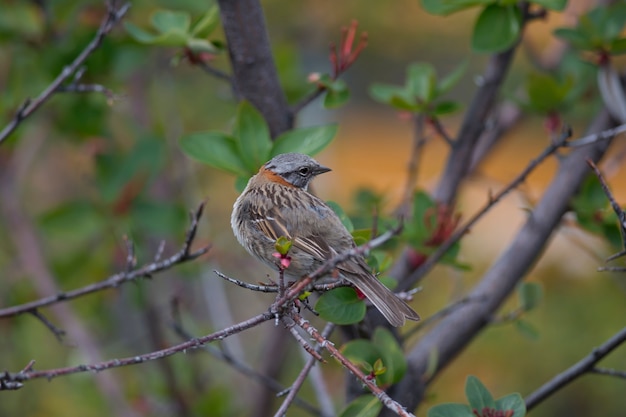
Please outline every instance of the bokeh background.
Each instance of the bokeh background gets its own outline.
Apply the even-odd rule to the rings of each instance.
[[[68,334],[61,343],[37,320],[28,315],[0,320],[0,370],[18,371],[34,358],[36,370],[91,362],[94,354],[104,359],[129,356],[165,347],[182,341],[172,330],[172,304],[177,304],[188,331],[200,336],[265,310],[272,296],[253,294],[222,282],[211,272],[215,269],[248,282],[264,281],[267,273],[237,245],[229,226],[230,209],[235,198],[234,178],[185,158],[177,143],[182,134],[202,130],[230,130],[235,107],[229,86],[185,62],[172,66],[176,50],[139,45],[119,27],[87,61],[83,81],[105,85],[117,95],[113,100],[98,94],[58,94],[0,147],[0,235],[0,308],[46,296],[46,277],[31,267],[42,262],[57,288],[67,290],[101,280],[125,267],[125,235],[135,242],[139,264],[151,261],[161,240],[166,240],[165,254],[173,253],[182,241],[189,211],[206,198],[207,206],[197,244],[210,243],[214,246],[207,256],[152,278],[41,311]],[[443,18],[425,14],[418,1],[266,1],[262,2],[282,82],[292,103],[309,90],[308,73],[329,71],[328,46],[354,18],[369,35],[369,46],[345,77],[352,94],[349,104],[338,110],[325,110],[315,101],[299,117],[298,126],[339,123],[337,139],[316,159],[334,169],[314,183],[318,195],[339,202],[349,212],[354,209],[355,191],[365,188],[384,194],[390,213],[398,202],[404,182],[413,129],[407,119],[370,99],[367,88],[374,82],[401,84],[409,62],[429,61],[444,75],[467,59],[468,71],[450,96],[467,105],[488,56],[471,53],[469,38],[475,14],[466,12]],[[595,272],[611,252],[601,239],[581,231],[567,220],[527,279],[543,284],[545,298],[526,318],[538,332],[535,338],[523,334],[511,325],[494,325],[485,330],[437,379],[418,415],[425,416],[429,405],[463,400],[466,375],[477,375],[497,397],[516,391],[525,396],[623,327],[626,314],[626,282],[623,276]],[[85,374],[28,383],[21,391],[0,393],[0,416],[34,416],[189,415],[218,416],[251,415],[247,401],[258,385],[205,352],[190,352],[162,361],[108,371],[107,382],[97,382],[103,375]],[[5,125],[24,98],[36,96],[94,35],[104,12],[102,2],[61,0],[30,2],[5,0],[0,7],[0,125]],[[472,266],[470,273],[438,267],[425,279],[413,305],[426,318],[466,292],[503,250],[551,178],[557,163],[554,159],[541,166],[518,191],[505,199],[463,240],[461,259]],[[549,142],[542,117],[524,116],[466,183],[458,208],[465,219],[486,202],[489,192],[505,185]],[[624,416],[624,380],[590,374],[573,383],[533,411],[533,416]],[[555,27],[571,24],[591,3],[573,0],[567,10],[530,24],[505,85],[503,98],[515,94],[536,56],[549,57],[559,47],[551,33]],[[272,328],[269,323],[224,342],[229,350],[257,369],[269,353],[263,349]],[[209,5],[196,0],[134,1],[126,20],[146,28],[151,13],[158,8],[186,10],[198,17]],[[436,139],[428,145],[419,176],[419,187],[430,191],[436,183],[448,148]],[[563,117],[580,136],[600,105],[593,90]],[[337,405],[341,410],[343,375],[339,366],[331,362],[321,367]],[[626,201],[625,170],[613,163],[607,177],[619,201]],[[289,350],[283,382],[289,386],[303,361],[295,343]],[[626,369],[626,348],[605,359],[603,366]],[[34,228],[39,245],[36,249],[20,241],[24,226]],[[455,133],[463,112],[444,118],[446,128]],[[615,159],[625,150],[623,139],[615,142],[611,155]],[[215,66],[228,72],[226,57],[216,57]],[[518,306],[514,297],[502,312]],[[306,385],[302,395],[311,399],[311,387]],[[290,415],[308,415],[294,406]]]

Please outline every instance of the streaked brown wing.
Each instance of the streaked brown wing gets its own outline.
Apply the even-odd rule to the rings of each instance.
[[[252,220],[267,237],[274,241],[283,236],[291,241],[293,238],[286,224],[279,211],[275,208],[268,210],[261,210],[258,206],[256,209],[251,211]]]

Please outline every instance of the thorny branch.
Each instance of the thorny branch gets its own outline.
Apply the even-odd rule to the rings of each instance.
[[[334,347],[334,344],[321,335],[311,324],[300,316],[294,314],[294,318],[300,327],[309,333],[313,339],[317,341],[321,347],[325,349],[343,366],[356,377],[378,398],[380,402],[390,410],[402,417],[414,417],[414,415],[408,411],[398,403],[388,396],[384,390],[376,385],[373,379],[367,376],[354,364],[345,357],[338,349]]]
[[[65,66],[61,72],[38,97],[32,100],[28,99],[21,104],[13,118],[9,123],[0,133],[0,144],[28,117],[52,97],[52,95],[59,91],[63,83],[70,77],[77,72],[83,63],[101,44],[103,40],[128,11],[131,3],[126,3],[116,10],[113,5],[107,2],[107,15],[103,20],[94,38],[70,64]]]
[[[191,245],[195,237],[199,221],[203,211],[204,202],[191,214],[191,223],[182,247],[178,252],[166,259],[148,264],[138,269],[134,267],[134,256],[129,257],[127,270],[116,274],[102,281],[69,291],[60,293],[34,301],[11,307],[0,309],[0,319],[12,317],[21,314],[35,311],[39,308],[70,300],[99,291],[107,289],[116,288],[124,283],[136,280],[140,278],[146,278],[150,277],[154,274],[171,268],[176,265],[193,260],[208,252],[210,245],[205,246],[195,251],[191,252]],[[131,246],[129,246],[129,255],[132,255]]]

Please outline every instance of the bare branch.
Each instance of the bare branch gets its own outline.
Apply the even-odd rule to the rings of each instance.
[[[22,121],[31,115],[57,92],[60,86],[79,69],[83,63],[101,44],[103,40],[128,11],[131,3],[126,3],[116,10],[107,2],[108,9],[106,17],[103,20],[94,38],[68,66],[65,66],[61,72],[38,97],[32,100],[28,99],[21,105],[11,121],[0,133],[0,144],[19,126]]]
[[[74,299],[89,294],[107,289],[117,288],[119,285],[142,278],[146,278],[150,277],[154,274],[171,268],[176,265],[193,260],[208,252],[210,245],[205,246],[193,252],[190,252],[190,247],[196,233],[198,224],[205,204],[203,202],[192,215],[191,224],[187,232],[185,240],[181,249],[173,255],[161,261],[148,264],[140,268],[118,273],[102,281],[73,290],[65,292],[59,292],[58,294],[16,306],[0,309],[0,318],[7,318],[33,311],[39,308]]]
[[[167,357],[177,353],[199,348],[207,343],[217,340],[221,340],[225,338],[272,319],[274,316],[268,313],[264,313],[214,333],[199,338],[195,338],[183,343],[164,349],[136,356],[118,359],[114,359],[94,364],[84,365],[53,369],[43,371],[25,370],[15,373],[4,372],[0,374],[0,390],[5,386],[10,386],[16,383],[22,383],[29,380],[44,378],[49,380],[61,376],[78,373],[87,372],[100,372],[109,369],[138,364]]]
[[[623,379],[626,379],[626,371],[621,371],[609,368],[593,367],[589,372],[591,373],[615,377]]]
[[[545,148],[539,156],[530,161],[526,168],[506,186],[496,194],[490,196],[486,204],[463,225],[455,232],[430,255],[426,260],[409,278],[400,283],[400,289],[404,289],[408,288],[427,274],[439,261],[452,246],[457,242],[496,204],[509,193],[523,183],[533,170],[539,166],[545,159],[552,155],[561,147],[566,143],[571,134],[570,130],[566,130],[562,134],[560,138]]]
[[[586,373],[591,372],[601,373],[594,370],[596,362],[598,362],[622,344],[626,342],[626,327],[625,327],[600,346],[593,349],[591,353],[575,364],[549,381],[527,397],[525,399],[527,411],[529,411],[541,402],[579,377]]]
[[[599,169],[593,161],[587,159],[587,162],[592,169],[599,180],[605,194],[610,203],[612,208],[616,215],[619,223],[620,232],[622,239],[622,244],[623,250],[611,256],[607,260],[607,262],[618,258],[626,254],[626,214],[617,202],[603,176]]]
[[[44,324],[54,335],[61,344],[62,340],[66,333],[65,331],[57,327],[36,309],[30,311],[30,313]]]
[[[302,386],[313,366],[318,360],[315,355],[311,355],[308,359],[305,365],[294,382],[291,387],[287,389],[288,394],[278,410],[275,414],[275,417],[281,417],[285,415],[290,405],[295,399],[298,392]],[[336,326],[331,323],[327,323],[321,334],[324,339],[328,338]],[[318,343],[314,350],[318,355],[322,348],[322,344]]]

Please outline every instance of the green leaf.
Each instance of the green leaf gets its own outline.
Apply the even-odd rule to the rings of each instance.
[[[275,244],[275,248],[278,253],[282,255],[287,255],[292,246],[292,242],[284,236],[280,236],[276,241]]]
[[[315,309],[323,319],[327,320],[339,325],[344,325],[356,323],[360,321],[364,318],[366,311],[366,305],[357,295],[356,291],[352,288],[348,287],[343,287],[334,289],[323,294],[318,300],[315,306]]]
[[[239,148],[239,154],[247,169],[252,172],[256,172],[260,166],[264,164],[269,158],[272,145],[267,124],[264,118],[254,106],[244,99],[238,107],[233,134],[236,137]]]
[[[229,172],[242,177],[249,177],[250,173],[240,158],[236,140],[232,137],[219,132],[197,132],[182,136],[180,140],[180,147],[187,156],[216,168]]]
[[[209,36],[216,28],[219,23],[219,11],[218,7],[214,3],[204,14],[196,24],[194,24],[191,33],[192,36],[198,38],[205,38]]]
[[[611,42],[610,49],[612,54],[616,55],[626,53],[626,38],[621,38],[615,40]]]
[[[534,0],[531,2],[542,6],[548,9],[556,11],[560,11],[564,9],[567,4],[567,0]]]
[[[528,322],[522,319],[517,319],[514,323],[517,330],[525,337],[530,340],[537,340],[539,337],[539,333],[537,329],[532,325]]]
[[[447,403],[443,404],[440,404],[430,408],[428,412],[427,417],[476,417],[472,412],[471,408],[465,404],[451,403]]]
[[[400,381],[406,373],[407,365],[404,353],[397,340],[389,330],[383,327],[377,327],[372,338],[372,342],[382,354],[382,361],[387,371],[379,376],[381,385],[391,385]]]
[[[129,22],[124,22],[124,27],[131,37],[137,41],[141,43],[151,44],[157,37],[157,35],[152,34],[148,32]]]
[[[351,361],[360,365],[368,364],[369,367],[373,369],[373,364],[382,356],[380,351],[370,340],[364,339],[354,339],[342,345],[341,350],[342,354]]]
[[[350,232],[354,231],[354,227],[351,220],[339,204],[335,202],[331,201],[327,201],[326,203],[337,215],[346,229]]]
[[[421,0],[422,7],[429,13],[439,15],[447,15],[482,4],[489,4],[494,2],[496,0]]]
[[[584,50],[588,50],[593,48],[593,40],[580,30],[571,28],[557,28],[553,33],[558,37],[570,43],[574,47],[578,49]]]
[[[386,104],[390,104],[393,97],[396,96],[401,96],[406,93],[403,87],[379,83],[375,83],[370,86],[369,93],[375,100]]]
[[[337,108],[345,104],[349,100],[350,96],[350,90],[342,90],[338,91],[332,90],[328,90],[325,95],[323,103],[323,108],[330,109]]]
[[[172,47],[182,47],[187,44],[189,37],[186,33],[178,31],[170,31],[156,35],[145,31],[129,22],[125,22],[124,25],[126,30],[132,38],[133,37],[137,42],[153,45]]]
[[[430,103],[435,96],[437,83],[435,70],[431,64],[427,63],[414,63],[409,66],[407,70],[406,85],[406,89],[411,96],[415,96],[423,103]]]
[[[332,140],[335,136],[338,129],[338,125],[334,124],[332,125],[320,126],[296,129],[283,133],[275,140],[270,153],[270,158],[279,154],[295,152],[310,155],[315,155],[325,148]]]
[[[526,408],[524,400],[519,393],[513,393],[496,400],[496,409],[504,411],[513,410],[514,414],[509,417],[524,417],[526,414]]]
[[[535,308],[539,304],[541,300],[543,295],[543,291],[541,285],[537,283],[531,282],[526,282],[521,284],[518,288],[518,295],[521,307],[524,311],[529,311]]]
[[[340,413],[339,417],[376,417],[382,409],[383,405],[375,396],[370,394],[366,395],[363,395],[357,398],[353,401]]]
[[[220,51],[215,47],[213,43],[205,39],[189,38],[186,43],[186,46],[192,50],[190,51],[197,53],[202,52],[216,53]]]
[[[453,113],[460,109],[461,105],[457,102],[451,101],[442,101],[444,102],[437,103],[434,108],[430,112],[431,114],[439,116],[447,114]]]
[[[569,77],[562,81],[557,80],[555,76],[533,72],[529,74],[526,85],[526,89],[529,100],[530,107],[535,111],[542,113],[546,113],[558,110],[564,106],[565,100],[573,86],[573,79]]]
[[[191,19],[189,13],[169,10],[156,10],[151,18],[152,26],[161,33],[176,32],[187,34],[189,33]]]
[[[520,12],[516,5],[509,5],[505,6],[498,4],[490,4],[481,12],[475,24],[472,36],[472,47],[475,51],[489,53],[500,52],[508,49],[513,46],[518,39],[521,33],[521,24],[522,20]]]
[[[465,61],[455,68],[452,72],[448,74],[440,80],[437,86],[437,95],[440,96],[450,91],[460,80],[464,74],[467,69],[469,63],[466,59]]]
[[[472,409],[481,410],[484,408],[495,408],[495,402],[491,394],[478,378],[472,375],[467,377],[465,388],[466,397]]]

